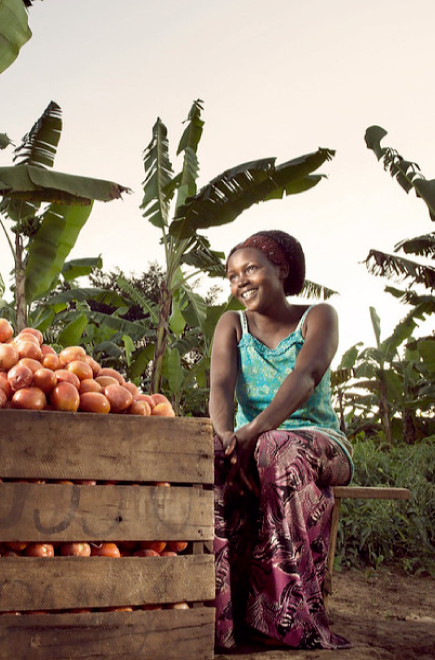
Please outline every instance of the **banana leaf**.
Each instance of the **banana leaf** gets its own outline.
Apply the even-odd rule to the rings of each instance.
[[[45,213],[39,230],[29,245],[25,276],[25,295],[28,305],[48,291],[62,269],[66,258],[73,247],[82,228],[86,222],[92,210],[92,204],[85,206],[79,206],[73,205],[69,206],[49,207]]]
[[[128,188],[116,183],[104,180],[78,176],[49,170],[42,167],[23,164],[15,166],[0,167],[0,195],[9,199],[20,199],[25,201],[48,202],[59,204],[76,204],[90,205],[93,200],[110,201],[121,197],[123,192],[131,192]]]
[[[7,69],[16,59],[22,46],[31,38],[32,33],[28,25],[28,18],[26,9],[22,0],[0,0],[0,73]]]

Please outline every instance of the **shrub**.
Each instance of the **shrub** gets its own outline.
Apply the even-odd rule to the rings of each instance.
[[[385,561],[398,561],[407,572],[428,572],[435,578],[435,435],[413,445],[400,444],[391,448],[381,444],[375,439],[366,439],[362,436],[354,440],[354,451],[355,473],[352,485],[406,487],[411,493],[409,501],[344,499],[342,503],[336,553],[337,566],[358,566],[362,564],[377,567]]]

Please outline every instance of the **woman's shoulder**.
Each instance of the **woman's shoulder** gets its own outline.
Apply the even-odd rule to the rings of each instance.
[[[336,326],[338,323],[338,316],[335,308],[331,304],[324,302],[308,305],[307,304],[305,311],[302,312],[300,321],[303,334],[305,335],[309,325],[316,326],[320,325],[324,327],[331,325]]]
[[[229,310],[225,312],[220,317],[215,329],[215,334],[217,333],[221,335],[223,334],[227,335],[234,334],[239,342],[241,335],[241,326],[240,311]]]

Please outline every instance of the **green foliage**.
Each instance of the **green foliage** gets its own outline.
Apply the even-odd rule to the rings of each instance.
[[[22,46],[31,38],[32,34],[28,24],[28,19],[25,4],[22,0],[0,0],[0,73],[9,67],[15,60]]]
[[[27,315],[29,306],[55,288],[66,259],[91,212],[93,200],[109,201],[119,197],[128,189],[113,182],[77,176],[56,172],[52,169],[62,129],[61,110],[57,103],[51,102],[23,139],[22,143],[15,148],[13,160],[17,164],[7,167],[0,167],[0,194],[3,198],[0,208],[1,218],[0,223],[14,257],[15,301],[15,325],[17,330],[28,324]],[[10,238],[6,222],[14,222],[10,230],[15,237]],[[2,146],[6,147],[11,141],[3,134]],[[71,278],[75,275],[71,271],[67,277]]]
[[[409,489],[411,494],[409,501],[342,499],[339,531],[337,540],[336,561],[339,566],[359,566],[363,564],[378,567],[381,563],[395,561],[400,563],[407,572],[427,571],[435,577],[435,435],[411,446],[402,443],[390,448],[385,447],[378,438],[368,439],[362,434],[354,442],[355,473],[352,485],[404,487]]]

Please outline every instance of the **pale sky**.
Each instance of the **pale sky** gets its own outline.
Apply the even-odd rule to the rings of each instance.
[[[118,266],[126,272],[142,273],[153,260],[163,263],[159,231],[141,216],[143,170],[142,153],[151,138],[151,129],[159,115],[168,128],[172,162],[176,171],[182,166],[175,153],[192,100],[203,99],[205,127],[198,154],[201,168],[199,186],[232,165],[274,155],[279,163],[326,146],[337,151],[335,158],[318,170],[329,176],[312,191],[254,207],[231,224],[207,232],[214,249],[225,251],[250,234],[265,228],[283,229],[300,239],[307,257],[307,277],[341,293],[330,300],[340,314],[341,340],[337,358],[356,341],[374,345],[368,306],[376,306],[385,338],[407,311],[383,290],[387,282],[369,275],[362,263],[371,248],[391,251],[398,240],[434,231],[424,203],[411,193],[408,197],[364,145],[365,128],[376,123],[389,131],[382,144],[397,148],[406,159],[417,161],[427,179],[435,178],[435,157],[433,131],[434,0],[366,0],[360,3],[353,0],[220,0],[219,4],[200,0],[145,2],[137,0],[43,0],[29,10],[29,23],[34,36],[23,48],[14,64],[0,76],[0,129],[18,144],[52,99],[62,107],[64,126],[56,160],[56,170],[108,179],[132,188],[134,193],[110,204],[97,203],[70,257],[103,256],[104,270]],[[12,264],[5,239],[0,238],[1,273],[6,282]],[[1,165],[11,164],[11,150],[0,153]]]

